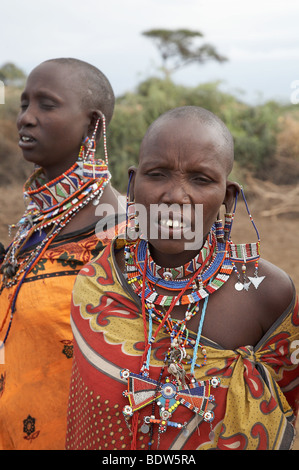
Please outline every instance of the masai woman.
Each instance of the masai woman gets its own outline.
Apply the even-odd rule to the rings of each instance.
[[[111,185],[108,167],[105,130],[112,117],[114,108],[114,94],[108,79],[100,70],[90,64],[74,59],[54,59],[42,63],[31,72],[21,97],[21,107],[17,121],[19,136],[19,145],[26,160],[35,164],[37,168],[24,186],[24,197],[27,208],[22,218],[15,227],[15,236],[2,258],[0,285],[0,334],[1,346],[0,385],[0,449],[28,449],[32,450],[63,449],[65,440],[67,403],[73,347],[70,323],[70,302],[75,276],[83,265],[102,250],[111,235],[107,231],[100,233],[96,230],[97,223],[105,224],[99,215],[101,204],[111,208],[110,218],[105,225],[111,227],[121,221],[114,218],[118,211],[118,194]],[[95,145],[103,136],[105,151],[101,160],[95,155]]]
[[[71,323],[74,334],[74,364],[70,391],[66,445],[68,449],[145,449],[154,450],[239,449],[290,449],[294,436],[294,418],[298,404],[298,362],[294,347],[298,346],[298,305],[293,284],[288,275],[275,266],[260,258],[260,243],[258,231],[249,212],[249,225],[257,238],[255,242],[240,244],[233,243],[231,232],[237,198],[245,195],[239,185],[228,180],[232,167],[234,154],[232,137],[225,125],[212,113],[196,106],[170,110],[151,125],[142,142],[138,168],[131,171],[128,195],[128,232],[126,238],[118,238],[80,272],[74,287]],[[138,237],[129,236],[136,229]],[[224,211],[224,224],[219,218]]]

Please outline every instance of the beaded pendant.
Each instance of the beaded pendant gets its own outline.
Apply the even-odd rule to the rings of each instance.
[[[211,423],[214,418],[214,414],[211,408],[214,401],[214,397],[211,393],[211,388],[216,388],[220,385],[220,381],[217,377],[213,377],[209,380],[203,381],[197,381],[193,378],[190,383],[179,384],[177,380],[173,378],[167,377],[163,383],[152,379],[141,373],[136,375],[127,369],[123,369],[120,373],[121,378],[127,380],[128,389],[122,393],[128,399],[130,404],[123,407],[123,413],[127,421],[133,416],[134,412],[143,408],[155,402],[159,408],[159,419],[152,416],[145,416],[144,421],[143,432],[149,432],[149,425],[158,424],[159,426],[158,433],[165,433],[168,427],[172,427],[180,430],[186,427],[187,423],[180,423],[172,420],[172,416],[180,405],[184,406],[201,417],[205,421]]]

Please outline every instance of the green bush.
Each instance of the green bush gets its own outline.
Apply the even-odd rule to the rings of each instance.
[[[117,98],[114,116],[107,131],[109,163],[114,185],[120,192],[125,192],[127,185],[128,168],[133,165],[137,165],[140,143],[149,125],[160,115],[171,108],[189,105],[201,106],[215,113],[224,121],[234,137],[236,167],[243,175],[246,170],[250,171],[256,176],[262,176],[271,179],[271,171],[277,155],[277,137],[281,128],[282,118],[286,115],[298,123],[299,119],[295,106],[285,106],[276,102],[270,102],[257,106],[249,106],[233,95],[220,90],[221,82],[208,83],[193,87],[188,87],[176,84],[170,79],[163,79],[152,77],[139,84],[134,92],[129,92]],[[13,132],[19,108],[21,89],[14,87],[6,87],[5,105],[0,105],[0,175],[7,164],[11,154],[17,151],[17,134]],[[289,147],[287,141],[290,137],[284,134],[284,144],[286,148],[295,149],[295,145]],[[23,168],[15,166],[16,173],[20,170],[19,178],[23,178],[24,172]],[[103,149],[100,143],[98,150],[98,154],[103,156]]]
[[[231,94],[220,91],[220,82],[209,83],[194,87],[187,87],[175,84],[169,79],[159,79],[153,77],[139,84],[135,93],[128,93],[117,99],[114,117],[109,128],[109,157],[114,184],[121,192],[126,190],[126,180],[124,174],[129,166],[137,164],[139,148],[142,138],[147,128],[160,114],[174,107],[190,105],[200,106],[210,110],[220,117],[226,124],[234,137],[235,145],[235,159],[240,170],[248,169],[257,176],[261,171],[265,172],[271,166],[275,153],[279,117],[285,112],[285,107],[275,102],[269,102],[263,105],[251,106],[245,104]]]

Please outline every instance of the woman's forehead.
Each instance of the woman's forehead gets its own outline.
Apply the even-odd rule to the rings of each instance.
[[[155,126],[145,137],[142,143],[140,152],[141,156],[149,157],[158,152],[165,152],[168,148],[174,151],[180,152],[184,149],[185,153],[192,152],[197,148],[205,148],[212,151],[221,147],[225,147],[225,142],[223,138],[214,126],[208,126],[195,120],[187,122],[185,119],[177,119],[163,122],[159,126]]]
[[[80,88],[81,79],[79,79],[78,75],[73,73],[70,66],[66,64],[60,64],[53,62],[45,62],[34,68],[28,77],[26,87],[32,86],[35,87],[47,87],[55,91],[60,92],[64,92],[68,90],[76,90],[77,94],[79,92]]]
[[[230,144],[217,126],[209,125],[201,122],[197,119],[187,119],[181,118],[162,121],[159,125],[153,127],[143,140],[140,151],[140,159],[139,163],[144,167],[160,164],[171,164],[180,161],[184,166],[197,167],[202,164],[206,165],[209,161],[224,168],[224,171],[230,170],[233,159],[233,151]]]

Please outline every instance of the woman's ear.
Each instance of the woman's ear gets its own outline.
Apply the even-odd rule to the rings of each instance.
[[[239,184],[235,182],[229,181],[227,181],[226,188],[226,194],[223,203],[225,205],[226,213],[231,213],[232,211],[237,194],[239,194],[241,190],[241,188]]]
[[[96,143],[97,141],[98,143],[102,136],[103,132],[103,116],[101,112],[99,111],[91,111],[89,120],[90,119],[88,128],[87,133],[88,133],[88,137],[91,138],[96,130],[96,134],[94,136]]]

